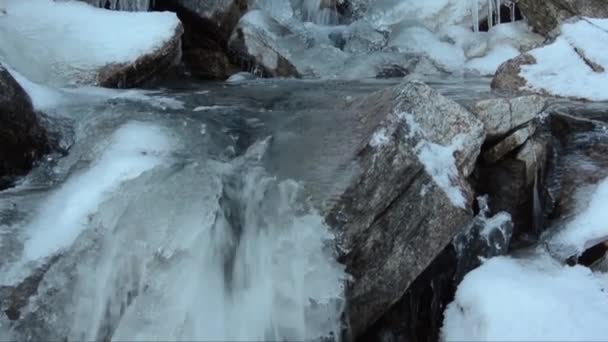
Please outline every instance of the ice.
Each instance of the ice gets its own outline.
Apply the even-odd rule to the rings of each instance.
[[[167,12],[122,12],[99,9],[78,1],[55,2],[51,0],[4,0],[3,5],[7,13],[0,18],[0,57],[14,69],[35,83],[54,87],[72,84],[93,83],[96,69],[111,63],[130,63],[146,53],[152,52],[172,37],[179,22],[175,14]]]
[[[112,10],[133,11],[148,11],[151,7],[151,2],[155,0],[83,0],[86,2],[94,6],[102,8],[107,8]]]
[[[604,179],[591,194],[590,201],[586,207],[571,221],[548,242],[554,248],[560,248],[566,253],[565,257],[582,254],[587,249],[603,241],[608,241],[608,179]]]
[[[122,182],[138,177],[144,172],[162,164],[164,159],[173,148],[173,143],[169,134],[160,127],[140,122],[133,122],[124,125],[115,132],[105,146],[101,145],[97,146],[101,154],[98,160],[88,169],[74,176],[53,194],[38,211],[33,220],[26,229],[29,236],[24,246],[26,258],[30,260],[35,260],[47,257],[71,245],[76,238],[87,226],[89,215],[94,214],[108,192],[115,191]]]
[[[523,259],[517,259],[509,257],[497,257],[485,262],[482,266],[468,274],[458,288],[454,302],[448,305],[442,329],[442,339],[447,341],[604,341],[608,335],[608,297],[605,293],[608,289],[608,274],[593,274],[589,269],[581,266],[570,267],[561,265],[545,254],[539,254]]]
[[[536,64],[523,66],[520,75],[526,79],[530,89],[544,91],[554,95],[586,99],[594,101],[603,101],[608,100],[608,73],[593,69],[599,67],[608,70],[608,58],[602,49],[608,42],[608,19],[584,19],[572,23],[566,23],[561,26],[562,33],[553,43],[529,52],[536,60]],[[593,68],[588,62],[594,63]]]

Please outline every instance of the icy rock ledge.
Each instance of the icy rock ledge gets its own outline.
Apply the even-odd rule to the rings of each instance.
[[[14,69],[36,83],[54,86],[79,85],[95,85],[107,87],[126,88],[138,85],[172,66],[180,57],[180,40],[183,30],[181,23],[175,14],[167,12],[150,13],[146,12],[119,12],[96,8],[81,2],[73,1],[55,2],[51,0],[6,0],[3,4],[6,13],[0,18],[0,40],[4,43],[0,47],[0,57]]]

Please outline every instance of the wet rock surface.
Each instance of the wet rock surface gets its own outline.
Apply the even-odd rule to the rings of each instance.
[[[46,131],[42,126],[32,106],[30,98],[4,67],[0,64],[0,189],[7,187],[14,181],[15,177],[24,175],[29,171],[37,160],[50,151],[50,143]]]
[[[228,45],[231,53],[241,66],[242,69],[251,71],[255,74],[265,77],[276,77],[299,76],[297,69],[286,57],[287,55],[283,52],[277,40],[291,32],[270,16],[261,11],[251,11],[244,16],[239,22],[231,36]]]

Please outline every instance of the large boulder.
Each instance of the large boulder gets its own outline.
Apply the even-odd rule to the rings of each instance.
[[[485,136],[482,122],[464,108],[420,82],[410,82],[365,96],[352,104],[351,110],[354,116],[355,131],[366,132],[364,141],[350,158],[358,170],[335,202],[326,219],[336,232],[342,261],[353,278],[347,289],[348,310],[346,315],[353,337],[359,336],[401,298],[410,285],[451,240],[454,236],[468,225],[472,218],[472,194],[466,178],[472,171]]]
[[[248,13],[240,20],[229,41],[229,47],[232,53],[240,63],[243,68],[265,77],[278,77],[299,76],[298,69],[285,57],[289,55],[281,47],[279,40],[283,37],[291,33],[289,30],[263,11],[256,10]]]
[[[0,189],[10,185],[15,176],[23,175],[31,169],[35,161],[50,150],[46,132],[40,124],[34,111],[29,97],[23,89],[5,68],[0,65]]]
[[[193,76],[205,79],[226,79],[232,74],[240,70],[231,59],[228,52],[228,40],[239,20],[248,10],[250,5],[248,0],[168,0],[166,1],[157,1],[153,7],[157,10],[169,10],[177,13],[185,28],[185,32],[182,39],[183,61]]]
[[[522,14],[537,33],[547,35],[553,30],[559,26],[564,20],[576,16],[581,16],[597,18],[601,18],[608,17],[608,0],[546,0],[542,1],[534,0],[518,0],[517,4]]]

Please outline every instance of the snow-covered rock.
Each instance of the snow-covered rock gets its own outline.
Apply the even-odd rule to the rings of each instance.
[[[289,54],[278,42],[279,39],[290,33],[290,31],[273,18],[264,12],[259,10],[254,10],[242,17],[234,31],[229,41],[229,48],[231,52],[240,62],[243,67],[248,70],[265,77],[276,77],[299,76],[298,71],[288,58]]]
[[[346,156],[345,163],[355,163],[359,172],[351,178],[345,190],[339,194],[326,219],[334,229],[343,254],[341,259],[354,279],[348,290],[348,318],[354,337],[358,336],[385,313],[400,298],[415,279],[446,246],[457,233],[468,225],[472,218],[472,195],[466,178],[472,171],[485,136],[482,123],[467,110],[421,82],[408,82],[371,94],[352,102],[350,110],[353,114],[353,136],[363,138],[361,145],[352,149],[352,154]]]
[[[29,171],[35,161],[50,150],[50,145],[46,130],[41,126],[35,113],[29,96],[5,68],[0,63],[0,189],[8,186],[15,176],[22,175]]]
[[[517,4],[523,15],[534,29],[536,32],[547,35],[561,24],[565,20],[574,16],[582,16],[598,18],[603,18],[608,17],[608,3],[604,0],[545,0],[541,1],[535,0],[518,0]]]
[[[3,3],[7,14],[0,17],[0,57],[13,68],[32,81],[42,84],[57,86],[84,84],[112,87],[129,87],[137,85],[172,66],[180,57],[180,39],[183,29],[175,14],[166,12],[119,12],[96,8],[80,2],[72,1],[55,2],[51,0],[7,0]]]
[[[601,19],[581,18],[580,20],[564,23],[561,27],[561,33],[553,43],[530,51],[507,62],[500,67],[495,76],[492,84],[494,88],[510,90],[524,90],[560,96],[598,101],[608,100],[608,58],[604,50],[608,43],[608,19]]]

